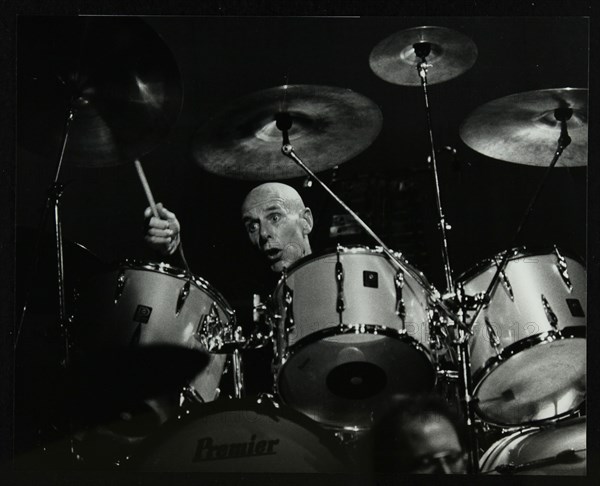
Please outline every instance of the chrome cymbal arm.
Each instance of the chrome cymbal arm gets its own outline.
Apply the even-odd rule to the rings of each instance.
[[[430,302],[442,311],[446,315],[460,325],[465,327],[466,332],[470,333],[470,329],[463,323],[462,319],[443,302],[438,291],[427,281],[422,273],[416,270],[406,263],[402,255],[391,250],[371,228],[304,163],[295,152],[293,147],[290,143],[282,145],[282,152],[296,163],[314,180],[346,211],[351,215],[358,224],[362,227],[365,232],[375,240],[385,254],[394,262],[401,267],[419,283],[428,295]]]
[[[517,228],[510,247],[514,247],[520,238],[526,223],[552,170],[566,147],[571,143],[571,139],[567,131],[567,126],[566,122],[572,117],[572,111],[570,108],[563,107],[554,110],[554,115],[561,126],[561,132],[558,139],[556,149],[552,161],[546,169],[541,179]],[[473,315],[469,325],[472,326],[485,306],[489,303],[491,296],[504,272],[511,253],[510,251],[505,251],[502,260],[498,265],[495,273],[478,307]]]
[[[421,58],[421,62],[417,63],[417,70],[420,78],[423,91],[428,134],[431,152],[429,157],[433,168],[434,179],[436,194],[436,202],[439,219],[438,225],[441,235],[442,253],[447,292],[454,292],[455,288],[452,275],[446,231],[452,228],[446,221],[442,206],[440,186],[439,180],[433,131],[428,93],[427,74],[428,66],[426,58],[431,53],[431,44],[427,42],[420,42],[413,45],[414,50],[417,57]]]

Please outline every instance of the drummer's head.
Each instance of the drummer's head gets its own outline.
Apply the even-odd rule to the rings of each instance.
[[[279,183],[265,183],[255,188],[247,195],[242,206],[242,219],[251,242],[257,248],[266,256],[273,271],[278,272],[282,271],[284,267],[288,267],[303,256],[311,253],[311,249],[308,236],[313,227],[313,218],[311,210],[305,206],[303,200],[295,189],[287,185]]]
[[[376,472],[424,474],[430,473],[445,474],[462,474],[466,472],[466,467],[462,436],[456,417],[441,398],[434,396],[405,396],[396,401],[376,424],[371,432],[373,465]]]

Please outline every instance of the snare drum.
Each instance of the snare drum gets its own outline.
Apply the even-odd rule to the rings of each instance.
[[[522,430],[501,439],[492,445],[480,459],[480,468],[482,473],[521,474],[538,475],[585,475],[587,459],[586,444],[586,417],[582,417],[561,422],[542,428],[531,428]]]
[[[122,347],[166,344],[205,350],[212,353],[209,365],[190,382],[191,395],[202,402],[212,401],[217,397],[219,384],[224,369],[226,356],[217,353],[223,346],[236,338],[235,315],[226,301],[207,281],[164,263],[141,263],[126,261],[113,271],[105,273],[91,280],[82,290],[77,300],[76,341],[79,351],[106,351],[113,347]]]
[[[338,247],[337,251],[319,256],[310,256],[295,263],[282,277],[273,294],[276,326],[275,365],[277,392],[284,402],[319,422],[334,427],[367,428],[371,425],[372,415],[392,395],[398,393],[416,393],[430,390],[436,380],[430,349],[428,302],[426,291],[410,272],[421,273],[407,265],[403,268],[394,263],[380,250]]]
[[[318,427],[316,423],[301,414],[266,397],[253,401],[249,400],[217,402],[201,406],[204,412],[167,423],[153,436],[146,439],[131,462],[132,469],[144,471],[198,472],[213,473],[349,473],[349,467],[343,448],[334,438]]]
[[[579,261],[561,254],[558,249],[544,253],[534,253],[521,248],[511,250],[511,255],[487,306],[481,312],[473,326],[474,334],[471,345],[471,361],[478,414],[486,421],[499,425],[514,425],[531,424],[566,415],[580,405],[586,395],[586,342],[585,337],[586,315],[586,269]],[[501,253],[494,260],[486,261],[460,278],[467,294],[473,295],[485,292],[502,258]]]

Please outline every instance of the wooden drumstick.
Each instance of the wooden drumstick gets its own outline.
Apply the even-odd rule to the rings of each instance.
[[[134,162],[140,181],[142,185],[149,204],[154,217],[160,218],[157,210],[155,201],[147,180],[144,172],[140,162],[137,158]]]
[[[154,217],[161,219],[157,210],[155,201],[140,161],[137,158],[134,162],[138,176],[142,185],[149,204]],[[190,269],[184,254],[181,239],[179,242],[178,249],[186,270],[189,275],[191,275]]]

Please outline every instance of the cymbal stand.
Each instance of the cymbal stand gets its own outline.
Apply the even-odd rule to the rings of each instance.
[[[563,106],[554,110],[554,116],[561,126],[561,131],[557,143],[557,147],[552,160],[541,179],[517,228],[510,247],[514,247],[521,235],[524,227],[538,199],[542,189],[544,187],[549,175],[566,147],[571,143],[571,139],[568,133],[567,126],[567,122],[572,116],[572,109]],[[470,321],[469,326],[473,325],[484,307],[488,305],[499,280],[505,269],[511,254],[510,249],[504,252],[502,260],[498,265],[495,273],[488,287],[482,297],[478,299],[479,303]]]
[[[276,122],[277,126],[282,132],[283,136],[282,153],[291,159],[298,165],[330,195],[344,210],[348,212],[367,234],[371,236],[377,243],[381,247],[383,252],[393,261],[400,266],[407,267],[403,269],[414,278],[422,287],[425,291],[431,303],[435,304],[445,315],[453,319],[460,325],[466,327],[466,326],[456,313],[442,300],[439,293],[435,287],[428,282],[423,274],[408,265],[404,258],[400,253],[392,251],[370,227],[343,201],[302,161],[296,153],[293,146],[289,142],[288,130],[292,125],[291,117],[288,113],[283,112],[276,114]]]
[[[65,151],[73,120],[77,112],[76,104],[78,100],[72,97],[68,109],[62,143],[53,181],[48,192],[45,206],[38,230],[38,236],[33,260],[30,265],[24,301],[15,337],[14,347],[16,352],[27,311],[28,301],[30,296],[32,283],[38,267],[44,231],[48,221],[51,205],[54,212],[54,225],[57,265],[56,272],[58,291],[57,295],[58,301],[58,325],[63,341],[63,359],[60,364],[63,369],[67,369],[70,363],[69,318],[67,311],[65,293],[65,278],[63,252],[62,224],[60,214],[60,204],[63,188],[59,181]],[[69,451],[72,457],[76,457],[75,447],[71,419],[66,424],[69,440]]]
[[[63,251],[62,225],[60,215],[60,201],[63,191],[63,186],[59,183],[59,179],[65,151],[67,144],[71,126],[76,113],[76,108],[72,99],[67,115],[63,139],[54,178],[49,190],[40,224],[38,230],[38,236],[33,260],[30,265],[28,282],[21,314],[15,337],[15,349],[17,348],[27,310],[31,289],[32,276],[35,275],[39,261],[43,232],[48,220],[52,205],[54,213],[54,223],[57,264],[58,304],[58,323],[64,337],[64,360],[61,364],[66,368],[69,363],[70,346],[68,332],[68,317],[65,296],[65,283]]]
[[[450,262],[446,231],[452,228],[446,222],[442,206],[434,140],[428,92],[427,75],[427,70],[429,66],[426,59],[431,51],[431,44],[427,42],[420,42],[413,45],[416,54],[421,60],[417,65],[417,69],[423,91],[428,133],[431,151],[430,157],[433,168],[434,178],[436,193],[436,201],[439,218],[438,226],[440,230],[442,242],[442,253],[447,292],[452,293],[455,291]]]
[[[439,219],[438,226],[440,230],[443,263],[447,292],[456,296],[456,302],[458,306],[457,312],[461,322],[464,318],[463,294],[462,289],[457,290],[453,279],[448,248],[447,233],[451,226],[446,221],[442,206],[436,154],[428,93],[427,72],[428,68],[427,57],[431,52],[431,44],[427,42],[420,42],[413,44],[416,56],[422,60],[417,64],[417,70],[423,91],[428,134],[431,151],[430,159],[433,169],[436,197],[436,202]],[[458,325],[451,320],[449,327],[451,334],[458,366],[459,378],[459,392],[467,433],[469,459],[468,464],[469,473],[476,474],[478,470],[478,452],[477,439],[475,431],[475,413],[469,349],[470,328]]]

